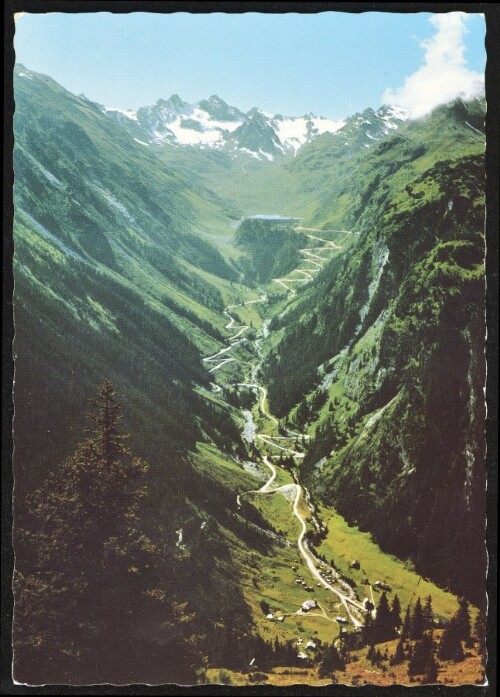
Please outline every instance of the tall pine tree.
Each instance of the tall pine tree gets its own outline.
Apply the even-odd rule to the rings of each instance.
[[[455,662],[461,662],[464,658],[464,653],[461,641],[461,629],[455,615],[446,626],[443,633],[439,647],[438,656],[443,660],[449,660]]]
[[[401,605],[399,599],[397,595],[395,595],[392,602],[391,609],[392,625],[398,633],[402,626],[401,611]]]
[[[422,611],[423,613],[424,623],[425,629],[432,629],[434,621],[434,615],[432,605],[432,600],[431,595],[427,596],[425,604]]]
[[[422,638],[425,627],[425,623],[421,601],[420,597],[418,597],[415,605],[411,619],[410,634],[410,638],[414,640],[419,640]]]
[[[134,646],[128,638],[136,635],[137,624],[162,615],[166,632],[168,624],[175,629],[178,645],[182,642],[176,623],[176,611],[167,599],[168,587],[162,584],[167,562],[144,528],[143,511],[148,492],[146,481],[148,466],[143,460],[132,456],[126,445],[126,436],[119,433],[120,407],[111,382],[105,381],[92,403],[91,424],[87,437],[66,460],[49,475],[45,483],[29,497],[31,523],[17,533],[18,539],[15,584],[14,655],[14,674],[18,680],[28,682],[103,682],[133,678],[133,670],[150,665],[152,676],[157,668],[168,671],[165,650],[158,645],[147,645],[136,639]],[[187,648],[179,650],[175,667],[181,680],[193,675],[190,653]],[[184,654],[189,665],[183,665]]]
[[[433,675],[437,667],[434,654],[435,649],[435,645],[432,637],[432,633],[426,632],[415,644],[408,667],[408,672],[410,676],[419,675]]]
[[[375,620],[373,626],[374,643],[379,643],[390,640],[396,635],[393,623],[393,616],[390,609],[386,593],[383,592],[378,605]]]
[[[401,633],[402,638],[406,639],[410,639],[411,627],[411,614],[410,605],[408,605],[406,610]]]

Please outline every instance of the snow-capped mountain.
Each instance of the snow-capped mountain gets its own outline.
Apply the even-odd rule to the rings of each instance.
[[[124,111],[113,107],[99,106],[104,113],[122,123],[138,143],[146,145],[167,145],[180,147],[184,146],[219,150],[235,156],[242,154],[263,160],[295,155],[302,147],[324,133],[336,134],[347,142],[353,141],[366,147],[400,125],[406,118],[406,113],[400,108],[383,106],[376,112],[370,109],[341,121],[336,121],[312,114],[296,117],[268,114],[254,107],[246,113],[226,103],[217,94],[193,104],[183,101],[176,93],[167,100],[161,99],[151,106],[140,107],[137,111]]]

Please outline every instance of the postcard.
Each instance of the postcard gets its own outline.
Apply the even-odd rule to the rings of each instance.
[[[14,312],[13,679],[18,685],[355,686],[486,685],[486,308],[485,16],[470,12],[246,11],[166,11],[115,10],[106,11],[29,11],[16,13],[14,84]]]

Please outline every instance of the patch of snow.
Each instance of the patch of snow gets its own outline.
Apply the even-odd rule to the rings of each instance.
[[[273,161],[274,159],[273,155],[264,151],[260,148],[259,149],[258,153],[264,157],[269,161]]]
[[[327,132],[331,133],[335,133],[346,125],[346,121],[334,121],[329,119],[323,118],[313,118],[312,121],[314,127],[317,131],[319,135]]]
[[[169,128],[173,133],[178,142],[184,145],[194,145],[209,144],[213,146],[217,143],[221,143],[222,139],[222,131],[215,129],[198,131],[190,128],[186,128],[181,125],[181,119],[179,118],[169,124]]]
[[[404,121],[408,120],[409,112],[402,107],[397,106],[393,105],[387,106],[387,115],[382,117],[383,120],[388,122],[392,119],[399,119]],[[392,127],[397,129],[397,126],[393,124]]]
[[[140,140],[134,137],[134,141],[140,144],[147,146],[151,145],[150,144],[146,142]]]
[[[191,118],[199,122],[201,126],[207,130],[214,129],[218,129],[230,132],[232,132],[242,125],[243,121],[242,120],[232,121],[219,121],[215,120],[205,111],[196,107],[191,114]]]
[[[224,134],[231,133],[241,125],[243,121],[216,121],[205,111],[197,107],[189,107],[180,114],[173,114],[167,110],[160,110],[160,121],[161,125],[168,123],[167,133],[158,130],[154,130],[154,137],[160,143],[173,136],[178,143],[184,145],[193,145],[215,147],[219,147],[224,143]],[[186,116],[198,124],[198,128],[191,128],[186,122]]]
[[[138,122],[137,114],[134,110],[123,110],[116,107],[108,107],[104,106],[102,109],[104,113],[118,113],[123,115],[130,120]]]
[[[345,121],[334,121],[329,119],[318,117],[288,117],[273,118],[272,125],[275,130],[280,141],[288,150],[293,150],[295,155],[303,145],[311,140],[312,135],[319,135],[327,132],[334,133],[345,125]]]
[[[307,123],[305,117],[295,119],[291,118],[275,119],[272,124],[274,127],[280,142],[289,148],[294,150],[295,154],[303,144],[307,142]]]
[[[247,148],[240,148],[239,151],[247,154],[256,159],[260,159],[259,155],[255,152]]]

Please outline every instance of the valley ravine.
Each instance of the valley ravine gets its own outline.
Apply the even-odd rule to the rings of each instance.
[[[363,615],[367,610],[356,597],[354,590],[340,576],[337,570],[330,565],[318,559],[309,548],[307,541],[307,516],[300,510],[306,504],[311,511],[316,528],[321,529],[314,516],[312,504],[305,502],[310,499],[308,491],[305,497],[303,486],[299,483],[296,471],[291,472],[294,482],[271,488],[280,471],[288,472],[270,462],[270,458],[279,457],[274,454],[262,454],[259,459],[270,471],[270,475],[261,488],[238,493],[236,503],[240,509],[242,497],[248,495],[266,495],[279,494],[288,495],[294,490],[292,515],[296,518],[300,525],[300,533],[296,542],[297,548],[309,571],[316,581],[336,596],[344,608],[350,622],[357,629],[364,625]],[[251,412],[247,409],[241,409],[244,439],[251,441],[259,440],[266,446],[291,456],[295,460],[303,459],[304,453],[287,446],[286,441],[308,440],[308,434],[285,429],[289,435],[263,433],[258,431]],[[261,342],[269,337],[269,320],[264,320],[260,334],[254,341],[256,362],[248,367],[252,382],[220,383],[226,386],[236,386],[250,389],[255,393],[259,412],[265,420],[271,423],[273,431],[278,427],[279,421],[267,409],[267,388],[256,381],[263,358]],[[262,290],[260,297],[238,304],[228,305],[223,312],[229,321],[225,328],[237,332],[229,337],[230,345],[203,359],[207,363],[217,363],[208,370],[213,373],[236,359],[228,354],[242,342],[240,338],[250,326],[242,324],[238,326],[228,310],[247,305],[267,302],[267,294]],[[330,241],[321,239],[325,246],[319,249],[327,250],[339,248]],[[337,621],[328,615],[323,607],[319,606],[324,617],[331,621]],[[273,279],[282,285],[290,279]],[[218,393],[222,388],[214,383],[212,388]],[[326,261],[323,257],[315,255],[316,260]],[[331,583],[327,580],[326,575],[333,579]],[[313,278],[312,277],[302,279],[306,282]]]

